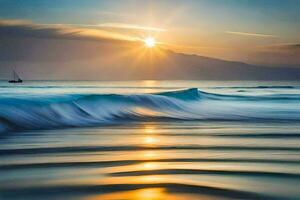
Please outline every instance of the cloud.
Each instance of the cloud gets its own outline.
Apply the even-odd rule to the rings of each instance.
[[[230,34],[238,35],[243,36],[256,37],[271,38],[275,38],[278,36],[270,34],[253,33],[245,32],[229,31],[225,31],[225,33]]]
[[[166,29],[154,27],[142,26],[134,24],[118,23],[105,23],[101,24],[43,24],[41,25],[50,26],[69,26],[82,27],[99,28],[106,28],[123,29],[130,29],[137,30],[150,31],[159,32],[163,32],[167,31]]]
[[[92,58],[96,58],[100,55],[106,59],[110,56],[119,54],[121,48],[126,50],[141,45],[141,39],[136,37],[114,31],[111,31],[86,27],[76,27],[68,25],[60,25],[38,24],[30,21],[18,20],[0,20],[0,61],[6,61],[19,60],[33,62],[67,62],[77,60],[88,60]]]
[[[0,20],[0,39],[10,38],[14,37],[15,38],[23,38],[27,37],[36,38],[44,38],[67,39],[75,39],[92,40],[111,41],[109,42],[116,41],[130,41],[132,42],[141,40],[135,37],[124,34],[119,33],[105,30],[92,28],[92,26],[78,26],[76,27],[71,24],[40,24],[34,23],[30,21],[18,20]]]
[[[109,28],[126,29],[130,29],[141,30],[148,31],[163,32],[168,31],[165,29],[156,27],[144,26],[134,24],[118,23],[102,23],[104,24],[99,24],[94,26],[103,27]]]
[[[31,21],[21,19],[17,19],[15,20],[0,20],[0,26],[11,26],[26,25],[30,25],[32,24]]]

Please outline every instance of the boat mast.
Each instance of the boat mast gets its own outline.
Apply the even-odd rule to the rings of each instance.
[[[16,73],[14,69],[13,72],[13,80],[16,80]]]

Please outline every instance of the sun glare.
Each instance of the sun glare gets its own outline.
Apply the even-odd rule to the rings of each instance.
[[[146,47],[151,48],[155,46],[156,42],[154,38],[152,37],[147,37],[144,41]]]

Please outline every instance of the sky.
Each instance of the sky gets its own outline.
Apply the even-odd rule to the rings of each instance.
[[[0,37],[2,48],[5,47],[4,43],[10,40],[10,36],[18,39],[39,38],[60,38],[76,40],[86,40],[100,38],[108,42],[138,42],[150,36],[156,39],[157,46],[179,53],[192,54],[233,61],[239,61],[251,64],[270,66],[281,66],[296,67],[300,66],[300,60],[299,56],[300,50],[300,27],[299,23],[300,15],[300,2],[296,0],[164,0],[116,0],[112,1],[100,0],[25,0],[0,0]]]

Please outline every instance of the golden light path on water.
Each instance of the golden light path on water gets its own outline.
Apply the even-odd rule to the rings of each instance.
[[[214,200],[211,197],[203,195],[198,195],[198,196],[190,194],[170,194],[166,189],[162,188],[149,188],[145,189],[140,189],[132,191],[126,192],[121,192],[110,194],[102,195],[98,195],[90,197],[89,197],[85,200],[121,200],[119,199],[126,200],[177,200],[195,199],[208,200]]]
[[[160,174],[160,170],[168,172],[170,170],[213,170],[238,170],[252,171],[256,165],[249,164],[247,165],[235,163],[226,163],[203,162],[200,164],[197,162],[193,163],[187,162],[160,162],[167,158],[169,159],[181,157],[181,153],[176,150],[161,151],[155,149],[169,144],[168,137],[162,136],[170,131],[152,124],[140,127],[131,133],[135,136],[133,140],[128,140],[143,147],[148,147],[151,149],[133,152],[129,154],[125,152],[114,158],[118,160],[137,160],[141,162],[134,164],[128,164],[120,166],[112,166],[105,169],[97,169],[89,171],[92,174],[99,173],[108,174],[99,179],[93,178],[83,179],[79,179],[77,184],[98,185],[101,191],[101,185],[111,185],[114,187],[121,187],[120,192],[113,192],[91,196],[86,198],[88,200],[96,200],[100,199],[109,200],[126,199],[130,200],[141,199],[157,200],[164,199],[173,199],[177,200],[186,199],[222,199],[219,197],[203,194],[179,193],[174,193],[169,191],[168,187],[175,187],[179,183],[185,185],[197,186],[212,188],[238,188],[243,190],[249,182],[235,177],[219,177],[215,180],[214,176],[199,174],[196,176],[192,174],[182,175],[184,174]],[[219,153],[215,155],[208,151],[206,155],[204,151],[196,153],[197,157],[208,158],[219,158],[219,156],[228,156],[227,154]],[[269,165],[260,165],[260,170],[275,171],[281,168],[276,167],[272,169]],[[122,185],[132,185],[133,188],[122,191]],[[203,140],[207,145],[215,145],[208,140]],[[252,186],[254,190],[261,187],[259,183],[257,186]],[[194,157],[188,150],[188,157]],[[139,189],[139,186],[146,188]],[[222,131],[230,131],[225,129]],[[236,185],[238,181],[240,185]],[[180,142],[187,142],[190,140]],[[160,187],[160,185],[166,185]]]
[[[162,200],[169,199],[180,200],[200,198],[204,200],[211,200],[214,198],[204,195],[200,195],[196,196],[191,194],[169,194],[166,188],[156,187],[152,188],[138,189],[132,191],[118,192],[107,194],[101,195],[97,195],[86,198],[86,200],[116,200],[120,199],[135,200]],[[154,175],[147,175],[141,176],[120,178],[110,179],[104,182],[111,184],[119,184],[123,182],[128,184],[153,184],[167,182],[175,182],[177,181],[167,176]],[[144,162],[135,166],[124,166],[129,170],[142,171],[146,171],[157,170],[165,168],[160,162],[153,162],[152,160],[160,160],[160,155],[159,151],[147,150],[149,151],[143,151],[139,156],[139,160],[145,160]],[[142,146],[153,147],[158,146],[160,141],[154,136],[157,132],[156,127],[152,125],[147,125],[141,130],[143,137],[142,141],[141,139]],[[116,169],[113,170],[114,172],[119,171],[127,171],[122,166],[120,170]]]

